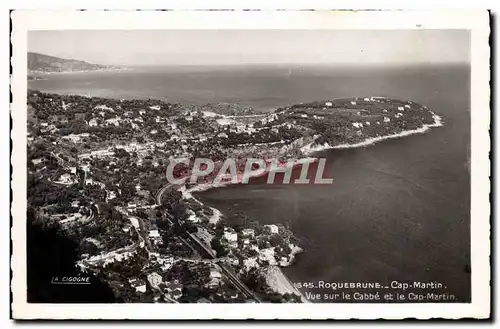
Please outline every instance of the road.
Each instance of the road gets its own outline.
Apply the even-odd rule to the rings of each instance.
[[[58,155],[53,152],[51,152],[51,156],[52,154],[56,159],[59,165],[62,166],[64,165],[64,160]]]
[[[222,271],[226,276],[233,284],[236,288],[246,296],[255,300],[256,302],[261,303],[262,301],[256,296],[254,292],[249,289],[238,277],[229,265],[221,263],[219,265]],[[217,260],[217,256],[213,253],[212,249],[207,246],[195,236],[189,232],[186,232],[191,240],[208,254],[211,259]],[[156,201],[158,205],[161,205],[161,197],[165,190],[169,188],[172,184],[166,184],[157,192],[156,197]],[[164,215],[167,219],[172,226],[173,224],[172,217],[169,213],[165,211]],[[184,240],[185,244],[187,244],[190,248],[194,249],[188,241]]]

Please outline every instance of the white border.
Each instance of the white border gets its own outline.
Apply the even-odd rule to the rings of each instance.
[[[17,319],[184,319],[211,319],[215,318],[232,319],[368,319],[437,318],[489,317],[490,311],[489,219],[490,211],[489,197],[490,187],[489,181],[490,165],[488,157],[490,142],[488,130],[490,121],[489,102],[489,21],[488,12],[479,10],[415,11],[339,12],[323,11],[271,11],[235,12],[177,11],[168,12],[148,11],[88,11],[84,12],[66,11],[17,11],[12,14],[13,68],[12,87],[14,98],[11,109],[13,120],[13,150],[12,154],[13,176],[12,185],[13,193],[12,214],[14,219],[12,233],[14,239],[12,265],[13,317]],[[471,29],[471,188],[471,240],[472,304],[286,304],[282,305],[268,304],[188,304],[26,304],[26,293],[25,241],[26,237],[25,211],[26,207],[26,59],[26,31],[32,30],[86,29],[133,29],[406,29]]]

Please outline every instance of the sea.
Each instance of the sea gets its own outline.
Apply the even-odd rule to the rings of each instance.
[[[324,176],[333,178],[332,185],[267,185],[257,184],[237,185],[200,192],[194,195],[208,205],[218,208],[231,222],[231,216],[242,213],[263,224],[283,224],[295,234],[304,250],[284,272],[293,284],[343,283],[347,282],[380,283],[390,289],[393,282],[435,282],[444,285],[439,292],[453,295],[456,302],[470,302],[470,68],[469,64],[392,66],[324,66],[283,64],[210,67],[185,66],[175,67],[139,67],[129,71],[50,74],[43,80],[29,81],[29,88],[47,92],[130,99],[154,98],[174,102],[199,104],[218,102],[234,102],[250,106],[264,112],[295,103],[340,97],[383,96],[413,101],[424,105],[442,117],[444,125],[423,134],[388,140],[361,148],[322,151],[315,155],[328,158]],[[309,292],[333,292],[313,289]],[[425,294],[433,290],[416,290]]]

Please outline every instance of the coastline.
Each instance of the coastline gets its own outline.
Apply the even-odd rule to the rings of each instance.
[[[422,134],[426,132],[431,128],[443,126],[443,122],[442,118],[438,115],[431,111],[434,121],[434,123],[430,124],[425,124],[421,127],[416,129],[410,130],[406,130],[396,134],[394,134],[376,137],[366,139],[366,140],[358,143],[350,144],[343,144],[332,146],[328,144],[322,145],[311,146],[314,142],[307,145],[301,148],[306,155],[321,151],[332,149],[343,149],[363,147],[369,146],[377,143],[384,140],[390,139],[394,139],[408,136],[416,134]]]
[[[288,277],[282,271],[281,267],[277,266],[271,266],[266,270],[265,275],[266,283],[276,292],[282,294],[288,293],[293,294],[300,296],[302,303],[311,303],[298,289],[296,289],[290,281]]]
[[[443,126],[443,121],[440,116],[431,111],[434,121],[432,124],[425,124],[419,128],[405,131],[395,134],[365,139],[365,141],[353,144],[342,144],[333,146],[327,145],[321,145],[311,146],[312,143],[300,148],[306,156],[316,152],[331,149],[342,149],[364,147],[369,146],[384,140],[404,137],[416,134],[421,134],[425,133],[432,128]],[[290,261],[280,266],[272,266],[267,269],[264,274],[267,283],[273,291],[283,294],[288,293],[299,295],[303,303],[311,303],[298,289],[293,286],[290,280],[283,272],[281,268],[291,266],[295,260],[295,255],[305,251],[298,246],[297,249],[292,251]],[[235,182],[228,181],[220,183],[205,183],[196,185],[188,189],[184,186],[179,189],[182,193],[183,199],[190,199],[194,200],[200,204],[204,203],[194,197],[192,193],[197,192],[203,192],[215,188],[225,187],[232,185],[241,184],[241,182]],[[215,214],[210,222],[216,224],[223,215],[218,209],[211,207]],[[271,171],[266,168],[266,171],[256,177],[260,177],[267,174]],[[315,162],[318,158],[308,157],[308,161]],[[294,166],[300,165],[303,161],[298,160]]]
[[[60,74],[83,73],[104,72],[115,72],[130,71],[134,69],[128,67],[124,67],[122,68],[106,68],[90,70],[86,70],[64,71],[42,71],[34,70],[28,71],[28,75],[38,74],[39,75],[45,75]]]
[[[294,163],[293,168],[307,162],[312,163],[318,161],[318,158],[310,155],[317,152],[333,149],[344,149],[364,147],[372,145],[385,140],[399,138],[413,135],[426,133],[429,129],[443,126],[443,119],[438,115],[431,111],[435,123],[429,124],[425,124],[421,127],[416,129],[403,131],[399,133],[377,137],[369,138],[361,142],[352,144],[341,144],[332,146],[328,144],[311,146],[314,142],[301,147],[301,151],[308,157],[299,159]],[[193,197],[191,193],[200,192],[204,192],[214,188],[220,188],[241,184],[241,181],[233,182],[229,180],[224,182],[214,183],[205,183],[197,184],[189,189],[185,189],[185,192],[189,193],[193,199],[197,199]],[[252,177],[255,178],[265,176],[272,171],[267,167],[263,173]]]

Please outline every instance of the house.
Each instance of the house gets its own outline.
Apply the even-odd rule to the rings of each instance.
[[[236,232],[224,232],[224,238],[229,242],[237,242],[238,239],[237,234]]]
[[[112,199],[116,198],[116,193],[113,191],[109,191],[108,200],[112,200]]]
[[[55,180],[55,183],[59,183],[61,184],[68,185],[72,184],[72,182],[70,174],[62,174],[56,182]]]
[[[113,112],[115,111],[111,108],[103,104],[104,105],[99,105],[93,108],[96,110],[106,110],[112,112]]]
[[[114,152],[110,150],[106,149],[104,149],[100,150],[92,151],[91,154],[93,156],[99,157],[104,156],[109,156],[114,155]]]
[[[390,122],[390,118],[386,117],[384,117],[384,122],[386,123]]]
[[[120,118],[117,117],[115,118],[108,119],[105,121],[107,125],[113,125],[118,127],[120,124],[119,125]]]
[[[398,111],[404,111],[404,107],[400,106],[398,107]]]
[[[176,289],[169,293],[172,298],[174,299],[178,299],[183,296],[182,291],[181,289],[180,289]]]
[[[244,236],[253,237],[255,236],[255,232],[254,229],[246,228],[248,229],[243,229],[241,232],[242,235]]]
[[[356,102],[355,101],[351,101],[350,104],[352,105],[356,105]],[[366,99],[365,98],[365,100],[366,100]]]
[[[330,107],[333,105],[332,102],[325,102],[325,106]]]
[[[88,125],[91,127],[98,126],[98,123],[96,119],[94,118],[88,121]]]
[[[216,269],[211,269],[210,272],[210,278],[215,279],[221,279],[222,277],[222,275],[220,271]]]
[[[156,226],[154,226],[150,229],[149,233],[149,237],[155,239],[161,238],[160,237],[160,235],[158,230]]]
[[[269,229],[269,231],[273,234],[277,234],[279,233],[279,229],[278,226],[277,226],[273,224],[269,225],[265,225],[265,227]]]
[[[175,280],[172,282],[166,282],[165,285],[164,292],[166,289],[166,291],[172,298],[177,299],[181,297],[182,295],[182,285]]]
[[[152,285],[151,286],[156,288],[157,287],[163,282],[162,276],[155,272],[151,273],[147,276],[147,278],[148,282]]]
[[[274,247],[270,247],[272,248],[261,249],[259,252],[259,256],[258,257],[260,261],[266,261],[271,265],[276,265],[277,263],[275,258],[275,254]]]
[[[143,280],[139,279],[135,279],[134,281],[130,282],[132,288],[135,288],[136,292],[138,292],[145,293],[147,288],[146,289],[146,284]]]
[[[199,218],[196,216],[195,212],[189,209],[188,212],[189,216],[186,220],[194,223],[199,222]]]

